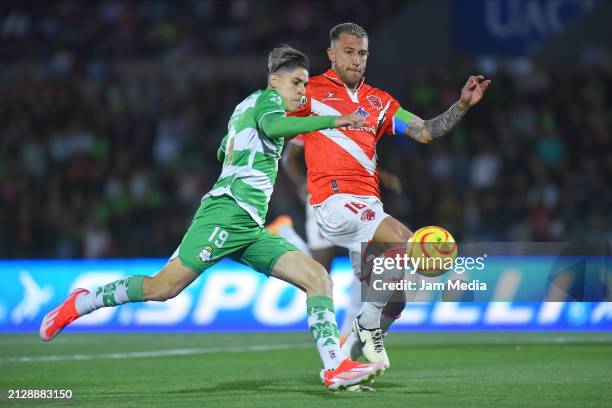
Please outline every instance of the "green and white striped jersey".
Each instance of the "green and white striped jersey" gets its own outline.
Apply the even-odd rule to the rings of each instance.
[[[284,137],[272,138],[267,136],[261,129],[261,121],[266,116],[272,114],[285,116],[285,106],[279,94],[274,90],[259,90],[249,96],[236,107],[228,123],[228,132],[222,141],[218,153],[219,160],[223,160],[222,173],[212,189],[204,196],[203,200],[210,196],[228,195],[256,221],[260,226],[264,225],[270,199],[277,175],[279,161],[284,142]]]

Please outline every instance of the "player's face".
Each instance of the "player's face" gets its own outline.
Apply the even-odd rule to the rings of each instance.
[[[332,63],[332,67],[346,85],[350,87],[355,87],[363,77],[365,72],[368,54],[368,38],[360,38],[350,34],[342,33],[339,37],[328,50],[328,57]]]
[[[292,112],[297,110],[302,99],[305,96],[306,92],[305,88],[308,83],[309,76],[307,70],[303,68],[295,68],[286,70],[283,69],[270,75],[270,84],[279,94],[283,100],[287,111]]]

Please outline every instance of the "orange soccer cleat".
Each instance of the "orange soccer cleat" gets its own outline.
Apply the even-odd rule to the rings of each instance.
[[[351,386],[372,380],[375,377],[382,374],[384,370],[384,363],[380,362],[368,363],[362,363],[353,361],[347,358],[334,370],[330,370],[324,371],[323,376],[324,383],[327,388],[332,391],[341,390],[345,390]]]
[[[46,342],[51,340],[59,334],[63,329],[65,327],[80,316],[77,312],[75,306],[75,301],[77,296],[83,293],[89,293],[89,291],[85,289],[75,289],[62,304],[44,316],[39,332],[40,339]]]

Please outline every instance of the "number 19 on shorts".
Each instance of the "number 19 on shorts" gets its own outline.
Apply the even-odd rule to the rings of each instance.
[[[218,248],[222,248],[229,235],[227,231],[220,229],[217,225],[214,230],[210,236],[208,240],[214,243],[214,245]],[[216,240],[213,242],[213,241],[216,236]]]

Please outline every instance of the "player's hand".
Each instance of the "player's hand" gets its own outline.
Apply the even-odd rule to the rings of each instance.
[[[479,102],[483,96],[487,89],[491,83],[491,80],[485,80],[485,77],[481,75],[475,76],[470,76],[462,89],[461,93],[461,97],[459,103],[462,108],[467,108],[473,106]]]
[[[335,119],[335,127],[342,127],[347,126],[355,128],[363,126],[365,123],[365,118],[361,115],[353,114],[348,115],[344,115],[339,117]]]
[[[397,194],[402,194],[402,187],[401,182],[398,176],[392,173],[386,171],[382,169],[379,169],[379,178],[382,185],[386,188]]]

